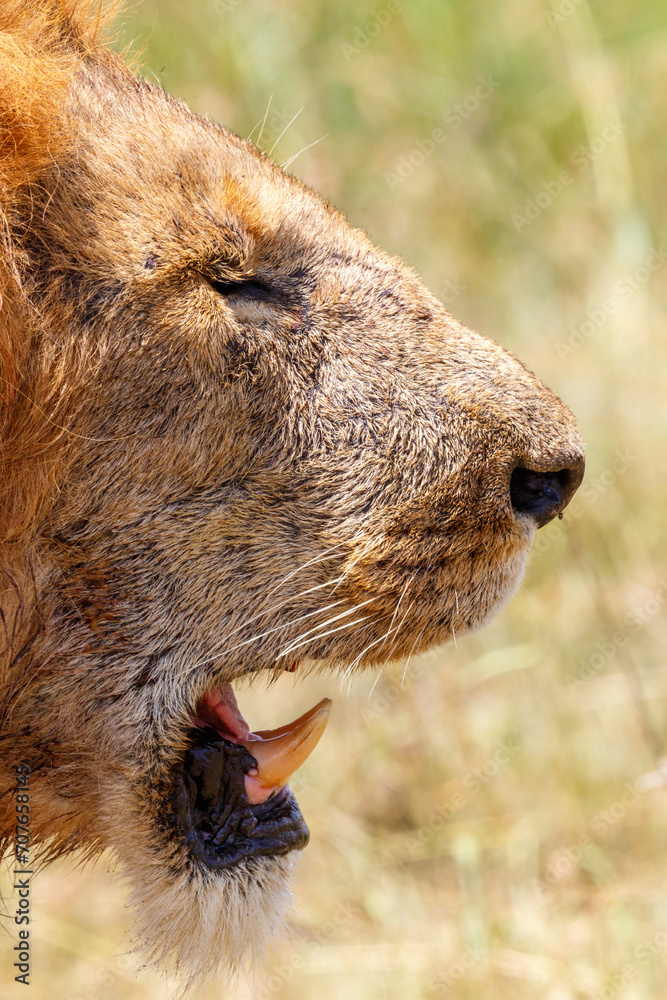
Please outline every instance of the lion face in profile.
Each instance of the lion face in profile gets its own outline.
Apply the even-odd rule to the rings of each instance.
[[[234,679],[316,667],[349,672],[426,649],[485,623],[518,585],[535,529],[561,512],[582,480],[583,445],[569,409],[511,354],[456,322],[401,261],[384,254],[328,204],[246,142],[139,79],[93,38],[72,4],[9,2],[0,17],[1,57],[13,70],[0,98],[3,129],[0,357],[3,391],[2,614],[5,627],[1,689],[4,846],[11,845],[13,774],[17,762],[31,767],[32,832],[48,857],[73,849],[115,852],[131,885],[139,935],[150,955],[199,977],[238,960],[279,929],[289,898],[289,867],[309,834],[286,781],[322,733],[328,704],[275,731],[253,734],[235,704]]]

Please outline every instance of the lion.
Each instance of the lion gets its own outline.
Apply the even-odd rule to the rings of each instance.
[[[5,0],[0,15],[1,216],[0,283],[1,488],[0,540],[2,847],[14,851],[17,801],[29,803],[30,847],[42,863],[77,849],[90,858],[111,851],[129,884],[137,934],[147,958],[198,981],[255,953],[282,927],[290,897],[290,870],[309,833],[287,781],[320,737],[329,710],[326,699],[298,721],[255,734],[238,709],[232,684],[240,678],[313,669],[350,672],[417,653],[488,622],[517,588],[535,530],[563,512],[584,475],[584,447],[573,415],[564,403],[508,351],[458,323],[403,262],[384,253],[330,205],[245,140],[191,110],[137,75],[101,41],[95,8],[75,0]]]

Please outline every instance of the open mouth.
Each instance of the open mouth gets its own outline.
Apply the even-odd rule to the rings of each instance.
[[[274,730],[252,733],[240,711],[230,683],[208,692],[200,699],[187,736],[188,746],[181,763],[172,776],[172,797],[177,825],[188,849],[210,869],[229,868],[245,859],[265,855],[280,855],[305,846],[309,838],[309,832],[295,799],[287,787],[288,780],[314,749],[328,722],[331,700],[324,699],[294,722]]]

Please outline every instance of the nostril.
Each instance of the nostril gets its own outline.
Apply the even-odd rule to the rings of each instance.
[[[510,482],[510,499],[515,512],[529,515],[534,519],[538,527],[542,527],[560,513],[570,500],[581,480],[581,475],[576,475],[572,469],[563,469],[551,472],[540,472],[520,467],[513,470]]]

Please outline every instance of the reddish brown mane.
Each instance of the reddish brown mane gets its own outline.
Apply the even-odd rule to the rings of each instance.
[[[59,413],[59,400],[65,387],[66,359],[54,352],[53,323],[50,332],[23,293],[20,265],[26,226],[17,240],[15,231],[16,219],[28,220],[45,169],[52,165],[76,135],[65,111],[67,89],[80,61],[95,50],[103,20],[98,4],[83,0],[4,0],[0,14],[0,267],[0,543],[4,547],[0,570],[23,605],[22,587],[17,578],[25,574],[21,556],[21,540],[27,538],[57,480],[58,458],[66,441],[66,413]],[[10,633],[17,629],[4,622]]]
[[[0,82],[0,177],[4,199],[37,178],[45,165],[51,162],[57,149],[67,136],[62,117],[63,97],[81,55],[94,44],[99,27],[99,19],[90,8],[90,2],[84,5],[76,0],[6,0],[0,13],[0,55],[4,74]]]

